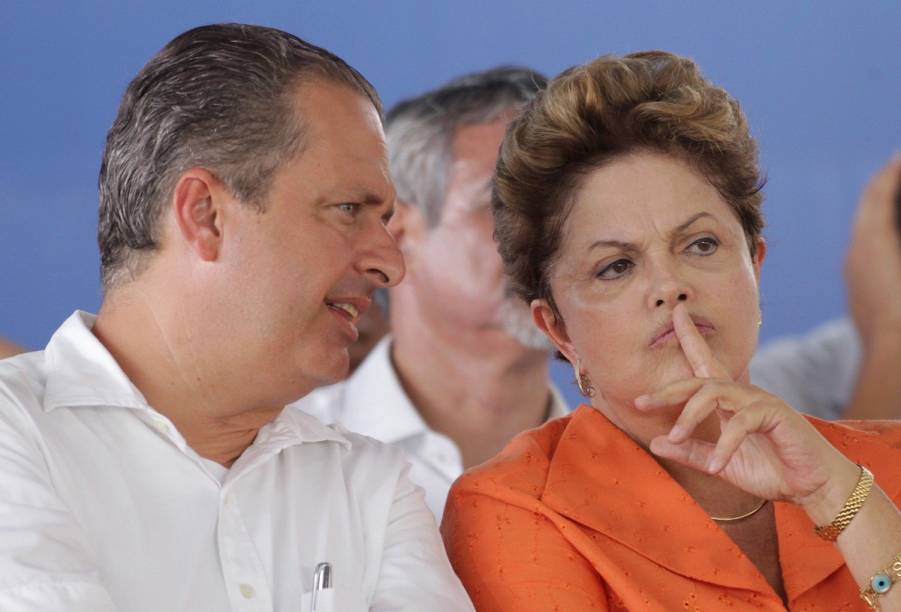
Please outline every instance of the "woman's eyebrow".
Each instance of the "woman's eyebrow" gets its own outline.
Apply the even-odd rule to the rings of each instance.
[[[716,221],[716,217],[712,214],[706,211],[702,211],[693,215],[687,220],[673,229],[671,232],[671,235],[675,235],[683,232],[690,226],[698,220],[705,217],[708,217]]]
[[[627,251],[634,251],[639,249],[635,243],[613,239],[603,239],[594,241],[590,244],[587,250],[590,251],[596,248],[608,247],[612,247]],[[670,236],[675,236],[682,233],[698,220],[706,217],[717,221],[716,217],[712,214],[706,211],[702,211],[693,215],[670,231]]]
[[[628,251],[633,251],[638,249],[635,243],[618,240],[610,239],[605,240],[603,239],[594,242],[586,249],[590,251],[596,248],[607,247],[612,247]]]

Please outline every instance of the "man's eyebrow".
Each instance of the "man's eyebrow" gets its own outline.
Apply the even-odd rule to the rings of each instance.
[[[384,198],[372,192],[363,191],[358,199],[362,204],[371,205],[379,205],[384,202]]]

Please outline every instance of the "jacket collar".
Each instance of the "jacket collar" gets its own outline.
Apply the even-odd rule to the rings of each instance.
[[[562,515],[601,533],[670,570],[693,579],[707,582],[715,575],[720,584],[733,588],[760,590],[761,575],[753,564],[678,483],[641,447],[594,408],[584,405],[576,410],[560,440],[549,468],[543,501]]]
[[[551,462],[542,499],[549,506],[564,516],[603,534],[672,571],[696,580],[708,582],[714,577],[716,582],[725,586],[759,591],[768,590],[768,586],[756,567],[688,494],[648,453],[594,408],[583,406],[576,410],[561,437]],[[815,536],[812,524],[802,509],[787,503],[776,502],[775,513],[782,571],[789,600],[793,600],[842,567],[845,563],[834,545]],[[810,419],[831,442],[851,459],[870,468],[884,492],[894,498],[901,489],[901,472],[895,468],[900,452],[879,443],[877,433],[868,433],[831,423]]]

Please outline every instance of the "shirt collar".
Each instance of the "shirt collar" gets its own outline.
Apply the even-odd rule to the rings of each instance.
[[[103,405],[133,408],[148,408],[146,400],[138,389],[134,386],[109,352],[91,331],[97,316],[81,311],[75,311],[58,329],[51,338],[44,352],[47,377],[42,407],[48,412],[60,407],[92,406]]]
[[[344,411],[340,418],[341,423],[349,430],[363,432],[383,442],[391,443],[429,432],[429,428],[403,389],[391,359],[391,337],[387,334],[373,349],[357,370],[344,384]]]
[[[337,425],[325,425],[314,417],[304,412],[295,405],[288,405],[273,422],[265,426],[261,431],[262,437],[267,441],[271,441],[277,437],[283,437],[289,444],[300,443],[309,443],[330,441],[335,442],[348,449],[352,446],[351,442],[344,434],[346,430]]]
[[[351,431],[361,431],[385,443],[394,443],[407,438],[428,433],[430,429],[402,387],[391,357],[391,337],[387,334],[373,349],[357,370],[344,384],[344,411],[340,420]],[[550,407],[547,420],[569,415],[569,408],[563,396],[555,386],[550,384]]]
[[[44,352],[47,375],[43,406],[48,412],[61,407],[108,406],[131,408],[156,413],[123,371],[109,352],[91,331],[97,316],[76,310],[52,336]],[[288,407],[273,421],[262,428],[253,446],[279,449],[292,445],[307,442],[334,441],[349,449],[351,442],[340,432],[323,424],[293,407]]]

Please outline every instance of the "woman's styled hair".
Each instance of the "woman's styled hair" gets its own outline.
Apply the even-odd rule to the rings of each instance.
[[[619,57],[605,55],[585,65],[570,68],[552,80],[548,86],[508,128],[498,159],[492,205],[499,250],[515,291],[528,302],[539,297],[553,302],[548,275],[560,245],[563,228],[572,206],[574,193],[588,173],[612,160],[640,151],[660,152],[684,160],[712,184],[734,212],[742,226],[752,258],[764,223],[761,212],[763,182],[757,160],[757,149],[737,100],[702,76],[694,61],[662,51],[647,51]]]

